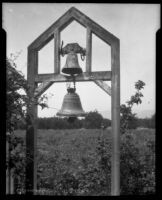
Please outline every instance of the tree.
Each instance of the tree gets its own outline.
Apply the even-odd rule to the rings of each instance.
[[[103,123],[104,128],[106,128],[110,126],[111,126],[111,120],[104,118],[102,123]]]
[[[7,90],[6,97],[7,95],[7,100],[6,105],[7,103],[6,124],[6,141],[9,145],[9,151],[8,156],[9,156],[6,163],[6,166],[9,171],[13,169],[15,177],[19,181],[17,185],[17,187],[23,187],[22,184],[24,182],[25,174],[25,167],[26,163],[25,152],[25,146],[22,138],[15,136],[14,132],[17,128],[20,120],[26,123],[27,117],[26,108],[30,105],[31,101],[28,94],[29,88],[27,81],[24,77],[22,73],[16,70],[15,58],[17,58],[17,56],[15,56],[13,60],[13,58],[7,58],[6,61],[6,80]],[[45,95],[39,99],[35,103],[43,108],[47,106],[46,102],[44,102],[44,100],[46,96]]]
[[[134,104],[138,104],[137,105],[142,103],[141,97],[143,97],[143,94],[139,91],[144,88],[145,84],[143,81],[139,80],[135,83],[136,94],[135,92],[135,94],[131,96],[130,100],[125,103],[127,104],[122,104],[120,107],[120,112],[121,116],[120,121],[120,129],[121,133],[125,133],[128,129],[133,128],[135,128],[137,123],[137,118],[135,116],[137,115],[134,113],[132,113],[132,108]]]
[[[18,120],[24,118],[25,114],[24,106],[26,105],[27,97],[26,95],[23,95],[19,93],[20,90],[27,91],[28,87],[27,86],[27,82],[24,78],[15,68],[15,64],[10,62],[10,60],[8,59],[6,60],[7,72],[7,80],[6,78],[7,84],[7,112],[6,129],[8,133],[13,133],[14,129],[15,130]]]
[[[97,112],[99,111],[92,111],[94,112],[89,112],[87,116],[85,118],[85,128],[89,128],[87,129],[91,128],[93,129],[96,128],[101,128],[101,126],[103,119],[102,115]]]

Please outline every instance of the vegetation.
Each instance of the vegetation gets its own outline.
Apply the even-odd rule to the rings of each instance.
[[[27,92],[28,89],[26,81],[22,75],[14,68],[16,68],[15,63],[8,59],[6,60],[7,74],[7,98],[6,129],[6,141],[9,145],[9,148],[7,154],[6,163],[6,167],[9,172],[12,168],[14,171],[14,176],[18,183],[18,187],[25,187],[22,185],[20,186],[21,181],[23,184],[25,180],[25,150],[23,144],[23,139],[16,136],[15,136],[14,132],[17,127],[17,126],[19,119],[25,119],[25,106],[28,101],[27,95],[20,94],[19,91],[22,90],[26,92]]]
[[[67,195],[78,196],[82,195],[95,196],[110,195],[110,188],[111,180],[110,176],[111,172],[111,149],[112,139],[111,130],[93,129],[76,129],[70,130],[38,130],[38,194],[47,195]],[[121,195],[130,195],[137,194],[135,195],[154,194],[155,192],[155,131],[150,129],[141,129],[132,131],[121,136]],[[18,130],[15,135],[25,137],[25,131]]]
[[[25,177],[25,165],[26,163],[24,139],[23,141],[22,138],[17,137],[14,133],[17,128],[20,121],[20,119],[22,123],[26,124],[27,115],[26,110],[27,107],[30,106],[31,102],[32,102],[28,95],[29,89],[29,87],[26,80],[22,74],[16,70],[16,66],[15,62],[14,62],[17,56],[12,55],[15,57],[11,58],[7,58],[6,60],[7,76],[6,82],[7,88],[7,100],[6,105],[7,103],[6,124],[6,143],[10,144],[9,145],[9,148],[7,153],[6,164],[6,168],[9,172],[11,168],[14,173],[15,179],[17,183],[17,187],[23,187],[25,186],[21,184],[24,183]],[[39,105],[43,107],[47,106],[46,105],[43,101],[45,97],[44,95],[42,98],[38,100],[37,105]]]
[[[76,195],[101,196],[110,195],[111,155],[111,145],[112,135],[110,130],[103,128],[110,126],[111,121],[105,119],[96,111],[88,113],[85,120],[77,120],[72,124],[63,119],[54,118],[48,119],[38,119],[38,125],[43,129],[65,129],[63,130],[42,130],[38,132],[38,181],[37,185],[38,189],[37,194],[58,195]],[[155,130],[129,130],[137,126],[138,120],[132,110],[132,105],[141,103],[142,94],[140,91],[145,85],[141,80],[135,84],[136,92],[125,105],[121,105],[121,137],[121,194],[151,194],[155,193]],[[14,169],[15,179],[17,183],[16,189],[16,193],[25,193],[25,167],[26,163],[24,137],[24,131],[14,132],[22,123],[26,124],[26,109],[31,103],[28,93],[29,88],[25,79],[15,68],[15,64],[11,60],[7,59],[7,119],[6,123],[7,135],[7,141],[9,144],[9,158],[7,161],[7,169]],[[47,104],[43,101],[44,97],[41,97],[37,103],[44,108]],[[151,119],[153,123],[148,122],[150,127],[155,125],[155,114]],[[18,90],[23,90],[26,94],[21,94]]]
[[[50,129],[75,129],[86,128],[93,129],[97,128],[96,126],[101,127],[103,124],[104,128],[107,128],[111,126],[111,120],[104,118],[101,119],[103,120],[99,122],[98,125],[96,125],[89,123],[85,123],[86,119],[77,119],[73,122],[75,123],[68,123],[67,119],[60,118],[56,117],[52,117],[48,118],[38,118],[37,121],[38,129],[45,129],[43,130]],[[135,129],[139,127],[146,128],[151,128],[151,129],[155,128],[155,114],[150,118],[137,118],[136,116],[135,120],[132,120],[132,123],[130,127],[129,125],[129,129]],[[19,121],[17,124],[17,129],[25,130],[26,128],[26,124],[23,122],[19,120]],[[97,111],[92,111],[89,113],[93,113],[97,115],[99,114],[100,115]]]
[[[144,88],[145,84],[143,81],[139,80],[139,81],[135,83],[136,94],[135,92],[135,94],[131,96],[130,100],[127,101],[126,104],[122,104],[120,107],[121,118],[120,121],[120,131],[122,134],[129,130],[130,129],[134,128],[138,125],[136,125],[137,121],[137,119],[135,115],[137,114],[133,113],[132,112],[132,108],[134,104],[138,104],[137,105],[142,103],[141,97],[142,99],[143,95],[140,91],[140,90]]]
[[[135,128],[139,127],[148,128],[155,128],[155,113],[154,116],[153,114],[151,118],[147,118],[141,119],[137,118],[137,123],[136,121],[137,127]]]

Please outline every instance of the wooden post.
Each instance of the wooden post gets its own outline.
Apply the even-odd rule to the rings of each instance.
[[[28,105],[27,112],[27,122],[26,141],[26,156],[27,160],[26,169],[26,194],[34,194],[36,193],[37,185],[37,164],[36,156],[37,136],[37,127],[36,123],[37,115],[37,107],[35,103],[34,94],[35,89],[37,86],[37,84],[35,84],[35,76],[37,75],[38,69],[38,52],[32,49],[29,49],[28,47],[28,65],[27,80],[30,88],[29,91],[28,95],[30,99],[30,105]]]
[[[60,73],[60,52],[59,54],[60,46],[60,31],[57,29],[56,28],[54,35],[54,73]]]
[[[14,169],[10,168],[10,163],[8,167],[6,170],[6,194],[14,194],[14,183],[13,170]],[[10,142],[6,141],[6,156],[7,162],[10,162],[11,157],[10,159],[11,154],[10,149]]]
[[[7,167],[6,174],[6,194],[10,194],[10,167]],[[10,158],[9,148],[9,144],[7,140],[6,143],[6,161],[9,162]]]
[[[92,56],[92,32],[90,28],[88,26],[87,28],[86,43],[86,72],[91,72],[91,68],[92,62],[91,64]]]
[[[65,82],[72,81],[68,78],[67,78],[60,74],[60,57],[59,53],[60,43],[60,32],[74,20],[78,22],[86,28],[87,28],[86,45],[86,72],[77,76],[75,81],[93,81],[109,94],[111,94],[112,129],[113,138],[112,141],[112,154],[111,177],[111,195],[120,195],[120,60],[119,43],[119,39],[96,23],[88,17],[75,8],[73,7],[68,11],[43,33],[29,46],[28,51],[28,82],[30,86],[29,95],[31,101],[31,105],[27,108],[28,117],[28,121],[26,139],[27,155],[26,180],[26,185],[27,193],[32,194],[36,191],[36,151],[37,129],[36,125],[37,111],[37,106],[33,103],[34,97],[34,90],[35,92],[35,97],[41,95],[46,89],[52,85],[52,82]],[[111,72],[108,71],[104,72],[91,72],[92,48],[92,32],[102,40],[106,43],[111,46]],[[48,74],[38,75],[38,51],[51,40],[54,35],[54,74]],[[111,80],[112,82],[111,90],[103,81],[107,80]],[[38,82],[43,82],[39,88],[35,91]]]
[[[111,175],[111,195],[120,195],[120,66],[119,45],[119,41],[115,41],[112,45],[111,48],[112,68],[112,75],[111,94],[112,116],[112,156]]]

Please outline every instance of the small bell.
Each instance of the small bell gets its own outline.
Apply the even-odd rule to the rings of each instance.
[[[76,93],[75,92],[75,88],[68,88],[67,90],[68,92],[64,97],[63,103],[61,109],[56,115],[70,118],[71,119],[73,119],[77,117],[84,117],[86,114],[83,109],[80,101],[79,95]]]
[[[71,75],[78,74],[82,73],[82,70],[80,66],[79,65],[78,61],[78,57],[76,53],[72,52],[71,52],[67,54],[66,63],[62,70],[63,73]]]

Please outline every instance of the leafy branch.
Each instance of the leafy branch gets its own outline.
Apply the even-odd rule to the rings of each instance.
[[[32,117],[27,114],[27,108],[30,108],[34,104],[41,106],[43,110],[43,108],[47,107],[47,103],[48,97],[45,95],[38,99],[34,98],[31,99],[29,92],[30,92],[30,86],[22,73],[18,71],[15,62],[20,53],[18,53],[15,57],[13,53],[10,58],[6,58],[6,75],[7,79],[6,80],[7,90],[6,94],[7,100],[6,105],[7,103],[7,110],[6,117],[7,115],[6,124],[6,132],[7,130],[6,137],[7,135],[6,140],[9,145],[8,153],[8,157],[6,161],[6,166],[9,171],[12,169],[14,170],[14,174],[15,178],[18,182],[17,184],[17,188],[23,187],[22,188],[23,192],[24,190],[24,184],[22,184],[25,180],[25,169],[26,163],[29,159],[30,158],[26,158],[26,151],[23,139],[19,137],[15,136],[14,132],[17,128],[20,121],[26,124],[27,124],[28,120]]]
[[[127,101],[126,104],[122,104],[120,107],[120,111],[121,117],[120,122],[121,126],[120,124],[120,129],[121,133],[123,133],[127,132],[127,131],[131,126],[131,122],[133,125],[133,123],[136,119],[136,114],[134,113],[132,113],[132,109],[133,105],[137,105],[142,103],[141,97],[142,99],[143,95],[141,92],[142,89],[144,88],[145,84],[143,81],[139,80],[135,83],[135,85],[136,93],[129,98],[131,99]]]

